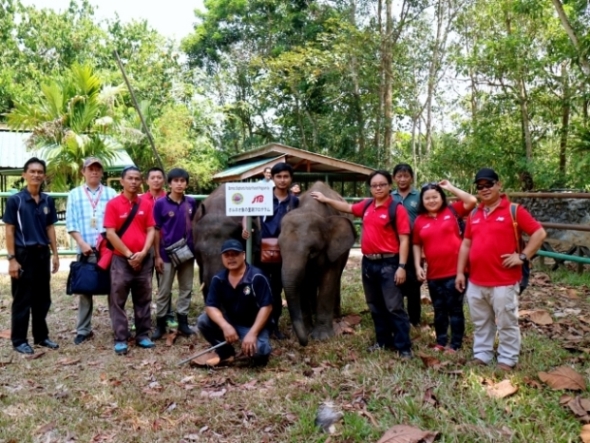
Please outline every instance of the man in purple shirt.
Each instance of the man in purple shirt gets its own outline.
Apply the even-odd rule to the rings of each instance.
[[[192,234],[192,220],[196,211],[197,205],[196,201],[184,194],[189,182],[189,174],[184,169],[174,168],[168,174],[167,179],[170,190],[166,197],[156,200],[154,207],[154,218],[156,225],[156,231],[154,245],[156,271],[161,274],[160,284],[156,300],[156,326],[151,339],[158,340],[166,333],[167,324],[166,319],[168,308],[171,303],[171,291],[175,275],[178,275],[179,294],[176,308],[179,332],[186,335],[191,335],[195,333],[188,325],[188,311],[190,305],[194,274],[194,257],[180,263],[174,263],[166,252],[166,248],[184,239],[192,252],[194,248]]]

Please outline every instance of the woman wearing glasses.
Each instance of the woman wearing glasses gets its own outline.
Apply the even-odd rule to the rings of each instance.
[[[428,183],[421,188],[418,215],[415,222],[412,239],[417,278],[422,281],[427,280],[428,286],[434,309],[436,338],[437,342],[434,348],[439,351],[454,352],[461,348],[464,332],[463,293],[455,288],[458,256],[462,240],[462,224],[459,220],[469,214],[477,202],[474,196],[454,186],[447,180],[443,180],[438,183]],[[448,205],[444,191],[445,189],[457,197],[457,201]],[[425,257],[427,268],[423,267],[421,257]],[[450,346],[448,336],[449,323],[451,331]]]
[[[363,219],[363,231],[361,239],[362,263],[362,281],[366,299],[374,323],[376,335],[376,343],[369,348],[369,352],[385,349],[397,350],[402,358],[407,359],[412,357],[409,331],[410,327],[409,317],[403,306],[403,297],[399,287],[406,279],[405,267],[409,249],[410,223],[408,213],[402,204],[393,201],[391,194],[392,176],[388,171],[378,170],[369,175],[368,182],[372,198],[354,204],[325,197],[321,192],[311,192],[311,196],[324,203],[328,204],[339,211],[352,214]]]

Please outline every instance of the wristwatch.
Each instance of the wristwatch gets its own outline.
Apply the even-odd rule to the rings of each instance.
[[[8,254],[7,256],[7,260],[9,260],[9,261],[17,258],[16,257],[16,256],[12,254]]]
[[[398,266],[398,268],[404,269],[405,271],[406,264],[404,263],[399,263]]]
[[[522,253],[520,254],[519,255],[519,259],[524,262],[527,262],[528,260],[528,258],[526,254]]]
[[[127,260],[130,260],[134,257],[135,253],[130,254],[127,258]]]

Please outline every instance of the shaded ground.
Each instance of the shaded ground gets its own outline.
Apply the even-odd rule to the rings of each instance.
[[[129,355],[117,358],[112,350],[112,337],[105,297],[95,297],[94,339],[78,347],[73,345],[77,300],[65,295],[65,272],[52,281],[54,303],[48,318],[52,337],[62,345],[57,353],[36,348],[35,360],[13,353],[8,339],[0,339],[0,442],[376,442],[392,425],[405,424],[440,433],[439,442],[557,442],[580,441],[581,422],[559,401],[564,392],[551,390],[537,374],[566,364],[588,381],[590,376],[590,292],[587,286],[573,286],[551,283],[549,275],[536,272],[531,289],[521,297],[523,344],[520,370],[508,375],[495,371],[493,367],[472,367],[464,363],[470,358],[471,332],[469,328],[463,351],[453,356],[436,354],[433,350],[432,313],[430,305],[424,305],[423,328],[412,332],[416,357],[407,363],[390,352],[366,353],[373,335],[360,284],[360,256],[352,256],[343,278],[343,313],[359,313],[362,321],[351,334],[301,348],[294,339],[273,343],[275,349],[269,367],[262,369],[228,367],[210,370],[176,366],[178,361],[205,347],[203,340],[179,337],[171,347],[160,341],[154,350],[143,350],[132,346]],[[319,404],[328,399],[345,414],[332,435],[321,432],[313,423]],[[10,327],[9,277],[0,275],[0,332]],[[518,391],[502,400],[488,396],[489,388],[506,379]],[[202,308],[201,295],[195,295],[190,318],[194,320]],[[590,398],[587,387],[579,395]],[[283,319],[283,330],[288,330],[288,319]]]

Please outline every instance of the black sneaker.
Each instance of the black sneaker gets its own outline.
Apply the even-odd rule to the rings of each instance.
[[[74,340],[74,344],[77,345],[78,345],[89,339],[93,337],[93,332],[88,333],[90,334],[77,334]]]
[[[412,352],[408,350],[409,351],[403,351],[399,352],[399,356],[403,359],[410,359],[413,357]]]
[[[385,350],[385,346],[380,345],[379,343],[376,343],[371,346],[367,348],[367,352],[371,353],[379,351]]]
[[[34,354],[34,351],[32,347],[27,343],[22,343],[21,345],[13,347],[15,351],[20,353],[29,355]]]

